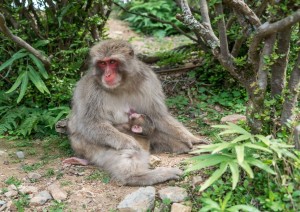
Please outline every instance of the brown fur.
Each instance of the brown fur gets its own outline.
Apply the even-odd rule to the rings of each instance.
[[[149,140],[154,132],[155,128],[153,121],[150,118],[150,117],[144,114],[139,114],[140,116],[139,118],[131,119],[129,119],[128,123],[118,125],[114,126],[120,131],[129,135],[133,136],[142,147],[144,150],[149,152],[150,150],[150,144]],[[136,125],[142,128],[142,133],[136,133],[132,131],[132,128],[135,124]]]
[[[176,168],[159,168],[152,170],[148,167],[149,152],[145,151],[134,137],[121,132],[113,126],[128,122],[128,112],[132,109],[141,114],[147,114],[154,123],[155,130],[148,140],[151,146],[151,151],[156,152],[163,152],[165,151],[179,153],[188,152],[192,147],[192,143],[200,140],[191,134],[187,129],[169,114],[165,104],[165,99],[160,82],[154,72],[147,66],[136,58],[130,44],[124,41],[116,40],[108,40],[100,43],[91,48],[90,53],[92,59],[89,72],[78,82],[74,92],[73,98],[72,113],[68,124],[70,135],[71,144],[76,153],[109,172],[113,178],[124,184],[131,185],[150,185],[166,181],[172,179],[178,179],[182,172]],[[96,67],[96,62],[104,58],[111,58],[119,61],[118,73],[121,78],[120,84],[113,88],[107,86],[103,83],[101,71]]]

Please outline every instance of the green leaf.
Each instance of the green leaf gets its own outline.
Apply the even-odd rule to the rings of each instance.
[[[200,150],[196,150],[189,153],[192,154],[207,152],[212,152],[215,148],[219,147],[219,144],[211,144],[209,145],[203,145],[196,147],[201,149]]]
[[[222,203],[221,211],[225,211],[227,204],[231,197],[232,196],[232,192],[228,192],[225,197]]]
[[[209,209],[215,209],[219,210],[221,209],[218,203],[217,202],[212,200],[213,199],[207,198],[205,198],[201,200],[206,206],[207,207],[209,207]],[[203,209],[202,207],[201,209],[199,212],[201,211],[210,211],[205,209],[203,210],[202,209]]]
[[[229,211],[235,212],[239,211],[243,211],[254,212],[260,212],[259,210],[252,206],[244,205],[236,205],[234,206],[233,206],[229,208],[226,209]]]
[[[24,75],[22,79],[22,82],[20,90],[20,93],[17,99],[17,103],[19,103],[22,99],[24,96],[27,89],[28,81],[28,72],[26,71],[25,70]]]
[[[253,172],[251,168],[248,163],[244,160],[243,163],[239,164],[248,174],[250,178],[253,178],[254,176]]]
[[[222,164],[221,162],[220,168],[215,171],[204,183],[201,187],[200,190],[201,191],[203,191],[211,185],[222,176],[222,174],[226,171],[228,164],[227,162],[223,162]]]
[[[13,55],[12,56],[10,59],[3,63],[0,67],[0,71],[1,71],[12,64],[15,60],[19,59],[28,55],[28,53],[22,53],[19,51]]]
[[[244,146],[254,149],[260,150],[270,153],[271,153],[273,152],[269,149],[256,144],[249,143],[245,143]]]
[[[208,159],[200,161],[195,161],[195,164],[191,165],[185,172],[187,173],[192,171],[199,170],[203,168],[210,167],[208,166],[213,166],[222,162],[226,161],[226,162],[231,160],[233,159],[227,156],[221,155],[212,155],[215,156]]]
[[[262,135],[255,135],[255,137],[262,141],[262,142],[268,146],[270,146],[270,139]]]
[[[230,143],[223,142],[225,143],[219,143],[219,146],[214,149],[211,154],[214,154],[223,150],[232,146],[232,144]]]
[[[250,164],[254,166],[256,166],[261,169],[271,174],[276,175],[276,174],[269,166],[265,164],[261,161],[257,159],[253,158],[246,158],[246,161]]]
[[[32,54],[29,54],[30,59],[31,58],[38,68],[38,69],[42,76],[46,79],[48,79],[48,77],[49,77],[47,72],[45,68],[43,63],[37,58]]]
[[[16,90],[19,86],[20,85],[25,74],[25,72],[24,72],[20,74],[15,82],[11,88],[7,91],[6,92],[6,93],[10,93]]]
[[[244,159],[244,145],[237,145],[239,146],[235,146],[236,156],[237,154],[237,160],[239,164],[243,163]]]
[[[228,162],[232,175],[232,189],[233,191],[236,187],[239,180],[239,167],[237,163],[232,161],[233,162]]]
[[[251,138],[252,136],[249,137],[249,135],[241,135],[235,138],[235,139],[230,142],[233,143],[238,143],[236,142],[247,140]]]
[[[40,77],[38,73],[36,72],[32,66],[28,65],[29,71],[29,78],[40,92],[43,93],[44,93],[45,90],[48,94],[50,94],[50,93],[48,89],[41,78]]]

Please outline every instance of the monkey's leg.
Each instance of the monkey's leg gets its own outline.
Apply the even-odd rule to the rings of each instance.
[[[125,185],[129,185],[142,186],[151,185],[167,181],[173,179],[179,179],[180,175],[182,175],[182,171],[177,168],[165,168],[161,167],[153,170],[149,169],[148,160],[149,162],[149,153],[145,151],[139,151],[127,149],[117,151],[111,150],[99,152],[99,155],[95,155],[91,162],[95,163],[111,174],[111,177]]]
[[[195,136],[190,132],[180,123],[176,119],[169,115],[165,115],[158,119],[153,119],[154,123],[155,121],[156,130],[152,137],[150,137],[151,146],[152,152],[161,152],[166,151],[176,153],[185,153],[191,151],[193,143],[198,143],[201,139]]]

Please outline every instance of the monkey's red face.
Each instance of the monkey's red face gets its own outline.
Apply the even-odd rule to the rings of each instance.
[[[99,60],[97,63],[98,68],[100,69],[102,75],[102,79],[101,80],[104,86],[108,88],[114,88],[118,87],[121,81],[122,76],[118,73],[119,63],[118,61],[110,58],[104,58],[103,60]]]

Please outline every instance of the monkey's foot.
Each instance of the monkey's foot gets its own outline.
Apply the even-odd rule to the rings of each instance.
[[[72,158],[68,158],[62,161],[64,162],[61,163],[66,164],[77,165],[81,165],[85,166],[89,164],[89,161],[88,160],[75,157],[70,157]]]

